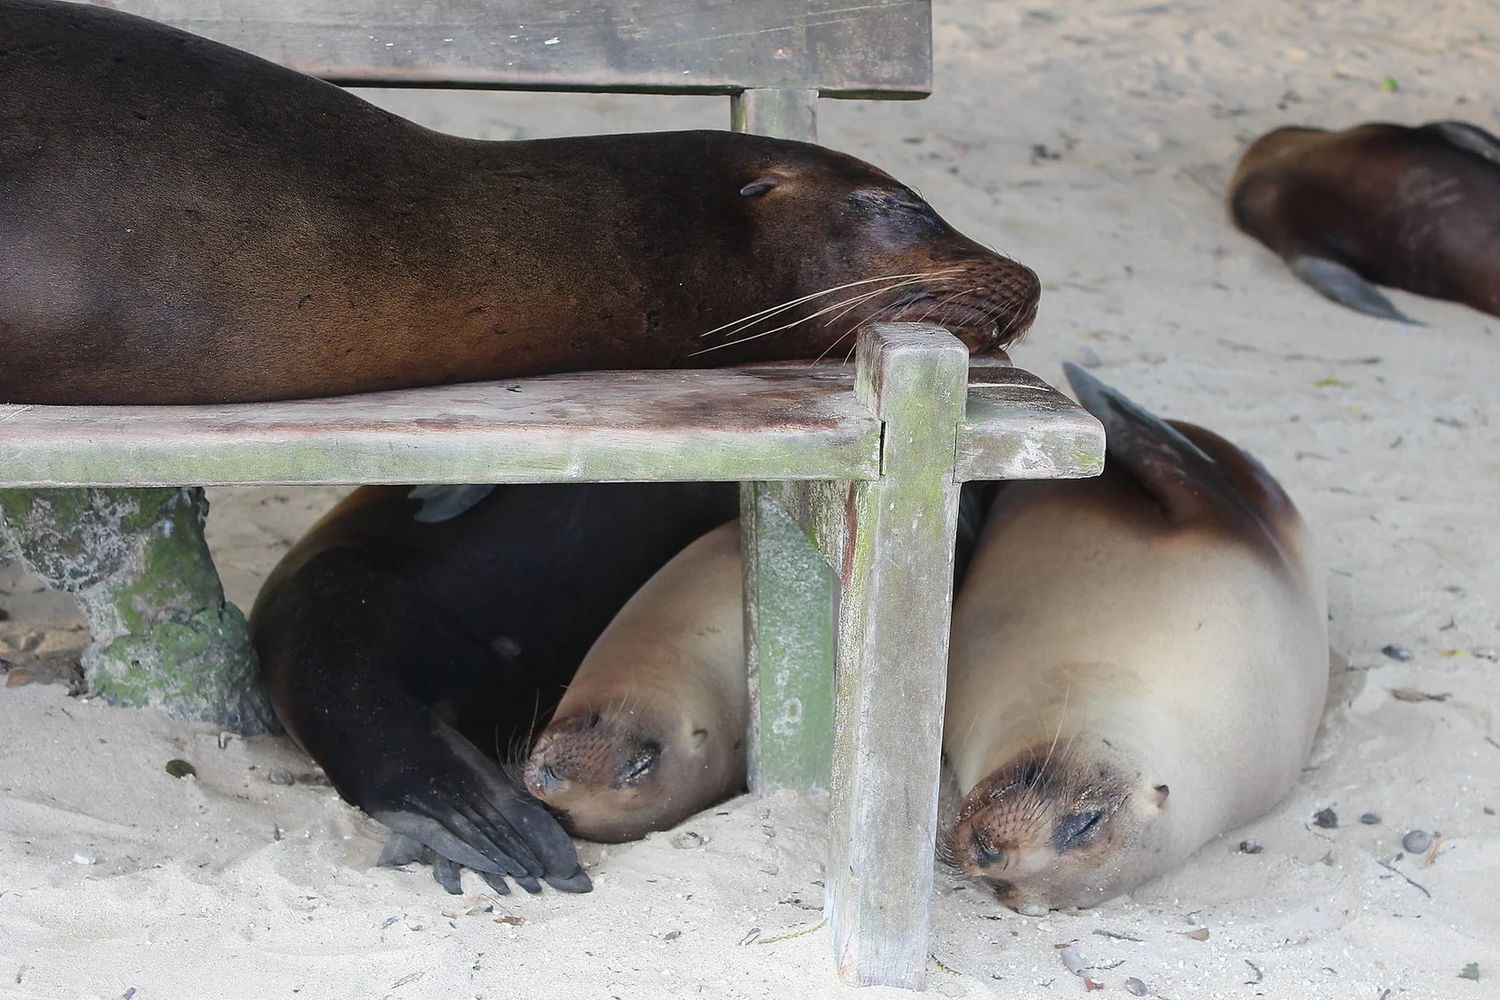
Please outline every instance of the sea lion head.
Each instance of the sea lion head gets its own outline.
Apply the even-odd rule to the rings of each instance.
[[[560,816],[564,826],[574,835],[601,842],[619,842],[638,839],[650,831],[665,829],[733,792],[743,780],[743,734],[725,732],[706,714],[701,718],[687,705],[670,705],[671,711],[659,710],[636,696],[599,709],[580,711],[552,721],[536,742],[524,768],[526,788]]]
[[[872,321],[925,321],[945,326],[975,353],[998,349],[1016,341],[1030,326],[1036,313],[1041,284],[1031,269],[959,233],[914,190],[880,169],[853,157],[811,144],[725,133],[709,133],[715,154],[694,157],[693,165],[707,174],[693,184],[708,216],[695,239],[699,244],[717,234],[732,234],[738,248],[722,248],[713,259],[743,261],[749,274],[718,273],[722,285],[752,284],[748,294],[729,294],[730,302],[756,302],[763,315],[736,316],[706,337],[698,354],[754,350],[756,359],[777,352],[772,337],[800,345],[796,357],[818,350],[841,357],[853,348],[855,332]]]
[[[947,845],[957,867],[992,884],[1002,902],[1024,913],[1037,914],[1055,908],[1092,906],[1119,893],[1121,885],[1138,883],[1142,855],[1150,857],[1169,796],[1168,785],[1143,779],[1106,743],[1095,751],[1071,747],[1065,752],[1044,746],[1023,753],[979,782],[964,799]]]

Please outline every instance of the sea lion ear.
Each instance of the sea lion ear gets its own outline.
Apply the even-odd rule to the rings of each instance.
[[[1155,801],[1158,808],[1164,808],[1168,799],[1170,792],[1169,786],[1165,784],[1159,784],[1154,787],[1155,795]]]
[[[762,196],[778,186],[781,179],[773,175],[766,175],[742,187],[739,192],[742,197],[753,198]]]

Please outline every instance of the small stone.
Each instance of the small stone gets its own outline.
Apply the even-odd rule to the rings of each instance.
[[[1196,928],[1183,934],[1193,940],[1200,941],[1204,941],[1208,940],[1210,936],[1210,932],[1208,928]]]
[[[1421,854],[1429,850],[1433,842],[1433,836],[1424,830],[1415,829],[1408,832],[1402,839],[1402,846],[1408,852],[1414,854]]]
[[[1327,807],[1315,813],[1313,818],[1314,824],[1320,828],[1327,829],[1334,829],[1338,827],[1339,823],[1337,814],[1332,807]]]
[[[272,784],[285,786],[289,786],[295,784],[295,778],[289,770],[282,768],[275,768],[268,775],[268,779]]]
[[[1492,662],[1500,662],[1500,651],[1493,647],[1476,647],[1471,651],[1473,656],[1479,658]]]
[[[1264,849],[1260,842],[1253,840],[1242,840],[1238,846],[1238,850],[1242,853],[1248,855],[1256,855],[1262,853]]]
[[[1135,977],[1130,977],[1125,980],[1123,984],[1126,991],[1137,997],[1143,997],[1147,995],[1149,991],[1143,981]]]
[[[1481,978],[1479,966],[1477,962],[1470,962],[1465,965],[1462,971],[1459,975],[1459,978],[1467,979],[1473,981],[1477,981]]]
[[[1382,653],[1392,659],[1405,662],[1413,660],[1415,656],[1414,652],[1406,646],[1401,644],[1392,643],[1382,647]]]
[[[667,941],[677,940],[681,935],[681,931],[675,929],[663,935],[663,939]]]
[[[177,778],[184,778],[197,775],[195,767],[189,762],[182,759],[174,758],[165,763],[165,771],[170,775]]]
[[[683,831],[671,837],[670,842],[674,848],[686,850],[695,849],[703,846],[706,842],[704,837],[693,831]]]
[[[1360,822],[1365,825],[1377,825],[1381,823],[1381,818],[1377,813],[1371,812],[1366,812],[1360,816]]]

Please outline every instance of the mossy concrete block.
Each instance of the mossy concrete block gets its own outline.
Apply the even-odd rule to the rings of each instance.
[[[0,490],[0,540],[28,570],[53,587],[73,593],[92,631],[92,642],[81,659],[89,692],[114,704],[156,706],[173,717],[214,723],[242,733],[274,732],[279,726],[261,685],[247,624],[239,609],[227,603],[202,531],[209,506],[201,488]]]

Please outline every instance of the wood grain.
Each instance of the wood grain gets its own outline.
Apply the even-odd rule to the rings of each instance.
[[[809,89],[833,97],[919,98],[931,91],[931,0],[642,0],[582,0],[565,6],[529,0],[93,0],[98,3],[163,21],[339,84],[370,86],[422,86],[571,91],[728,94],[750,88]]]
[[[864,479],[879,474],[880,421],[852,395],[848,370],[817,372],[800,369],[772,368],[634,372],[602,372],[267,404],[89,407],[0,405],[0,482],[13,486],[137,486],[219,484],[313,484],[800,479]]]

